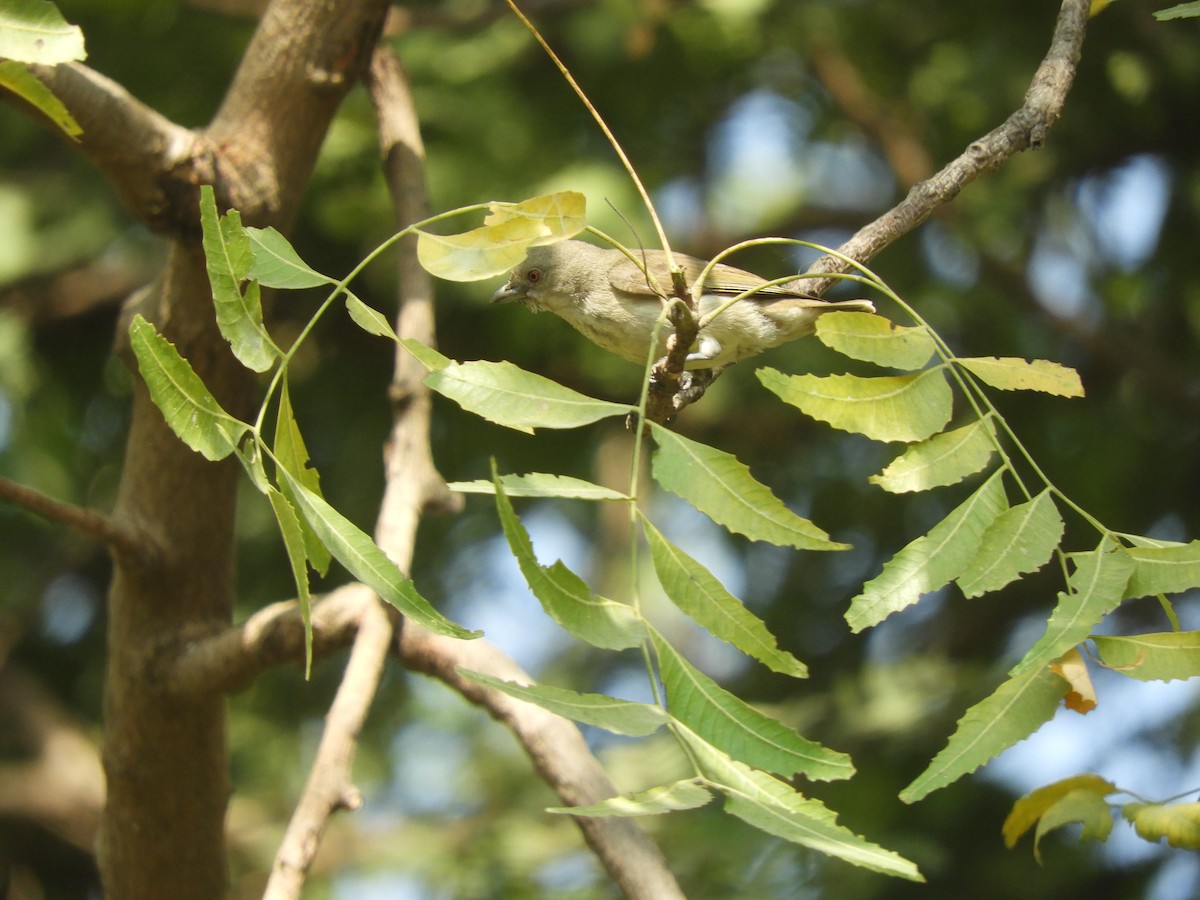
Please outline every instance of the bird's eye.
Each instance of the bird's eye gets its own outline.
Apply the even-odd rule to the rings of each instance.
[[[526,276],[527,281],[531,284],[536,284],[540,282],[542,278],[542,270],[534,268],[529,270]]]

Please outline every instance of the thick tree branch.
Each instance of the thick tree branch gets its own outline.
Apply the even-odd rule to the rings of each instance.
[[[83,128],[78,144],[79,151],[108,179],[132,213],[155,230],[165,230],[177,223],[181,170],[191,170],[197,136],[189,129],[177,125],[136,99],[124,88],[103,75],[82,64],[69,63],[55,66],[36,66],[30,68],[63,103]]]
[[[1049,50],[1033,77],[1022,106],[999,127],[970,144],[962,154],[931,177],[914,185],[902,202],[859,231],[838,249],[843,255],[865,263],[886,247],[921,224],[939,207],[950,201],[967,185],[980,176],[994,170],[1022,150],[1041,147],[1050,128],[1059,118],[1081,54],[1089,8],[1089,0],[1063,0]],[[826,256],[816,261],[803,278],[792,282],[798,289],[821,294],[833,284],[833,279],[815,277],[826,273],[847,271],[849,267],[840,260]]]
[[[257,676],[280,665],[302,663],[304,656],[304,625],[296,600],[279,601],[259,610],[242,623],[209,638],[191,640],[159,673],[167,690],[179,696],[198,696],[214,692],[233,693],[248,687]],[[361,584],[351,583],[312,603],[311,616],[314,660],[353,644],[365,608],[378,602],[373,592]]]
[[[107,545],[116,553],[134,560],[148,561],[158,550],[148,535],[142,534],[98,511],[89,509],[52,498],[38,491],[0,476],[0,501],[6,501],[23,508],[45,519],[67,525]]]

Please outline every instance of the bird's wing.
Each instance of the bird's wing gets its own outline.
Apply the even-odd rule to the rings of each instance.
[[[615,250],[617,259],[607,273],[612,289],[629,295],[653,298],[658,297],[642,268]],[[704,293],[728,296],[734,296],[764,283],[765,279],[752,273],[724,264],[717,264],[710,273],[704,288]],[[634,252],[644,264],[661,291],[670,292],[671,276],[662,250]],[[675,264],[682,268],[686,281],[690,284],[699,277],[706,264],[703,260],[677,253],[674,257]],[[805,297],[807,295],[777,285],[764,288],[753,296],[773,301],[783,298]]]

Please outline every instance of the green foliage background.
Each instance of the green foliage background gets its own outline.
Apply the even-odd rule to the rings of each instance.
[[[1194,254],[1200,227],[1200,47],[1193,22],[1154,23],[1147,4],[1126,0],[1093,19],[1076,86],[1047,144],[965,190],[949,210],[871,264],[963,354],[1046,357],[1077,367],[1089,392],[1085,401],[1005,395],[997,401],[1054,481],[1102,520],[1129,531],[1183,540],[1200,534],[1198,444],[1200,293]],[[841,618],[848,601],[889,555],[943,516],[978,484],[899,498],[865,482],[892,454],[887,447],[825,428],[778,404],[743,363],[681,417],[679,431],[735,453],[794,507],[857,548],[847,554],[798,554],[698,532],[745,584],[740,594],[811,671],[801,683],[750,666],[721,673],[739,695],[771,707],[812,737],[855,757],[858,777],[813,789],[852,828],[918,862],[930,883],[910,886],[806,855],[705,808],[652,821],[689,897],[957,898],[968,883],[975,897],[1141,897],[1168,854],[1135,857],[1047,838],[1040,867],[1025,847],[1004,851],[999,829],[1015,791],[988,778],[967,779],[909,808],[895,798],[941,747],[963,708],[985,695],[1032,640],[1025,617],[1044,618],[1061,586],[1050,571],[994,596],[968,601],[949,591],[856,638]],[[907,137],[936,168],[1015,109],[1048,42],[1054,4],[833,3],[756,0],[563,2],[534,17],[612,126],[665,210],[678,248],[702,256],[742,238],[777,232],[832,244],[903,196],[881,138]],[[120,295],[153,271],[159,248],[66,144],[6,108],[0,120],[0,472],[62,498],[109,507],[123,438],[128,372],[108,356]],[[331,871],[312,896],[350,897],[409,883],[420,897],[610,896],[569,822],[541,812],[554,802],[507,735],[443,688],[393,672],[375,708],[357,770],[368,810],[339,822],[322,856]],[[518,23],[484,3],[409,3],[412,27],[394,40],[417,91],[435,210],[568,188],[588,194],[593,224],[623,238],[629,231],[606,199],[648,240],[651,231],[601,135]],[[12,661],[32,670],[83,720],[98,724],[106,560],[94,545],[0,506],[0,611]],[[201,125],[214,110],[251,27],[177,2],[62,2],[60,7],[88,35],[89,63],[183,124]],[[377,504],[391,347],[333,319],[293,367],[293,400],[327,496],[368,528]],[[306,685],[299,670],[272,673],[233,701],[235,875],[249,897],[277,841],[339,671],[325,663]],[[484,303],[493,285],[438,285],[440,350],[456,359],[507,359],[592,395],[627,403],[638,390],[637,369],[587,344],[558,320]],[[366,96],[352,96],[328,141],[293,244],[320,272],[343,273],[392,230]],[[435,459],[449,480],[487,478],[490,455],[503,471],[555,471],[621,486],[626,438],[618,421],[529,437],[489,425],[442,401],[435,425]],[[510,584],[491,501],[471,498],[462,516],[424,523],[414,576],[424,593],[466,626],[492,628],[489,607]],[[593,505],[527,504],[520,512],[571,536],[596,590],[622,584],[622,531]],[[254,497],[241,517],[243,613],[291,593],[287,563],[267,507]],[[1185,789],[1198,721],[1193,708],[1124,738],[1164,793]],[[548,684],[609,691],[632,672],[579,645],[508,646]],[[1111,217],[1095,214],[1133,164],[1157,172],[1168,192],[1162,220],[1136,229],[1148,251],[1133,255]],[[15,823],[0,822],[0,836],[48,871],[59,862],[58,897],[81,896],[90,876],[85,862]],[[630,789],[669,780],[669,756],[595,737],[619,784]],[[841,370],[842,362],[810,340],[775,350],[762,361],[786,372]],[[869,99],[866,120],[838,105],[833,63],[848,66]],[[1031,258],[1067,265],[1068,286],[1038,300],[1031,285]],[[1129,630],[1166,630],[1156,603],[1138,600],[1119,613]],[[391,269],[372,268],[358,293],[378,309],[390,305]],[[769,276],[796,264],[774,249],[738,261]],[[311,310],[290,294],[272,313],[298,329]],[[98,301],[80,313],[56,313],[55,299],[93,294]],[[536,606],[502,602],[504,615],[542,617]],[[1153,205],[1149,195],[1122,209],[1127,222]],[[1200,625],[1186,602],[1178,607],[1186,628]],[[693,660],[723,661],[700,644]],[[63,286],[74,269],[87,290]]]

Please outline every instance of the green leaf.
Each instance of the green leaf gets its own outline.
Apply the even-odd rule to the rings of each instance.
[[[826,346],[849,357],[889,367],[908,370],[921,369],[935,352],[936,345],[926,326],[903,327],[875,314],[859,312],[843,312],[837,315],[821,316],[816,323],[816,335]]]
[[[432,372],[440,370],[452,365],[454,361],[432,348],[412,338],[401,338],[398,343],[404,349],[428,371]]]
[[[438,634],[463,639],[479,637],[480,633],[467,630],[439,614],[426,599],[419,594],[411,581],[399,568],[369,537],[318,495],[307,488],[284,468],[280,468],[289,490],[288,495],[302,516],[333,555],[349,572],[409,618]]]
[[[525,475],[500,475],[500,482],[508,496],[573,499],[601,501],[626,501],[630,498],[623,493],[577,478],[545,473],[532,473]],[[447,485],[451,490],[467,493],[495,494],[495,486],[492,481],[479,480],[470,482],[454,482]]]
[[[400,341],[398,336],[385,316],[369,306],[356,296],[347,291],[345,298],[345,305],[352,321],[369,334],[387,338],[394,341]]]
[[[1152,14],[1156,20],[1163,21],[1179,18],[1200,17],[1200,2],[1192,2],[1181,3],[1166,9],[1152,12]]]
[[[1059,802],[1074,792],[1086,792],[1100,799],[1118,791],[1117,786],[1095,774],[1090,773],[1070,777],[1034,790],[1016,801],[1003,825],[1002,831],[1006,848],[1010,849],[1015,846],[1021,836]]]
[[[560,814],[594,817],[632,817],[659,814],[697,808],[705,805],[712,800],[712,795],[699,779],[689,779],[666,785],[658,786],[639,792],[618,796],[587,806],[547,808],[546,812]]]
[[[837,823],[835,815],[819,801],[799,794],[786,784],[767,774],[753,769],[731,758],[682,724],[675,724],[675,730],[688,747],[711,785],[726,795],[726,811],[762,831],[856,865],[886,874],[916,881],[924,881],[915,865],[897,854],[865,840]]]
[[[797,732],[750,706],[687,663],[661,635],[652,629],[650,633],[658,656],[660,673],[666,690],[669,711],[674,719],[686,725],[706,741],[736,759],[751,765],[789,777],[798,773],[814,780],[832,780],[850,778],[855,770],[848,755],[824,747],[801,736]]]
[[[273,451],[278,464],[315,495],[322,496],[318,471],[309,466],[310,459],[291,405],[288,383],[286,377],[282,382],[274,439]],[[307,557],[315,571],[322,575],[326,575],[332,555],[305,519],[299,519]],[[280,475],[277,479],[286,497],[290,492],[287,481]]]
[[[84,37],[80,28],[67,23],[55,5],[44,0],[6,0],[0,11],[0,57],[25,63],[52,65],[85,58]]]
[[[1195,802],[1166,805],[1137,803],[1126,804],[1123,808],[1123,815],[1134,827],[1140,837],[1154,843],[1165,837],[1169,845],[1177,848],[1200,849],[1200,803]]]
[[[1160,547],[1136,547],[1126,550],[1126,554],[1135,561],[1135,567],[1128,585],[1127,597],[1133,597],[1180,592],[1200,586],[1200,540],[1186,544]]]
[[[906,803],[916,802],[936,790],[973,771],[1012,745],[1028,737],[1055,714],[1059,702],[1069,688],[1069,684],[1046,666],[1027,671],[1006,681],[991,695],[967,710],[947,745],[916,780],[901,792],[900,799]]]
[[[899,376],[864,378],[852,375],[785,375],[769,367],[759,368],[756,373],[762,383],[785,402],[796,407],[809,416],[839,429],[862,434],[879,441],[920,441],[941,430],[950,421],[952,410],[952,393],[940,366],[917,373]]]
[[[1144,634],[1127,636],[1092,636],[1099,658],[1105,666],[1142,681],[1157,680],[1165,681],[1184,680],[1200,675],[1200,631]]]
[[[313,639],[312,633],[310,589],[307,568],[308,556],[302,522],[292,505],[284,495],[274,488],[268,487],[267,495],[282,535],[297,590],[298,601],[304,627],[305,643],[305,679],[311,677]]]
[[[239,361],[255,372],[266,372],[280,355],[264,329],[259,285],[251,280],[242,291],[240,284],[247,278],[252,262],[250,243],[241,224],[239,212],[232,210],[223,217],[218,216],[213,189],[208,185],[201,185],[200,207],[204,254],[219,328]]]
[[[868,480],[891,492],[898,493],[927,490],[934,487],[950,485],[982,470],[990,463],[996,451],[990,419],[983,419],[966,426],[943,433],[911,446],[877,475],[871,476]]]
[[[984,533],[1007,506],[1000,470],[993,474],[980,488],[925,535],[911,542],[884,564],[882,572],[864,585],[862,592],[852,600],[845,617],[855,633],[876,624],[888,616],[917,602],[923,595],[941,588],[960,575],[975,561]]]
[[[286,238],[273,227],[261,228],[248,226],[243,229],[247,240],[252,259],[243,277],[259,282],[263,286],[282,289],[299,289],[337,283],[335,279],[319,273],[304,262]]]
[[[568,632],[579,639],[602,649],[623,649],[640,644],[645,637],[643,622],[631,607],[592,594],[584,581],[559,561],[548,567],[542,566],[537,562],[530,539],[497,478],[495,495],[500,522],[512,552],[530,588],[548,614]]]
[[[1057,605],[1048,622],[1044,634],[1012,671],[1014,675],[1032,669],[1044,667],[1087,639],[1091,631],[1104,617],[1121,603],[1125,595],[1125,588],[1133,568],[1133,563],[1123,550],[1097,550],[1089,552],[1072,554],[1071,559],[1076,566],[1068,581],[1068,592],[1059,592]]]
[[[651,426],[657,448],[653,456],[652,475],[663,488],[676,494],[729,530],[752,539],[809,550],[846,550],[849,545],[830,541],[827,534],[811,522],[794,514],[766,487],[752,477],[747,467],[730,454],[686,438],[652,422]]]
[[[571,237],[585,227],[585,197],[577,192],[566,191],[532,198],[517,204],[498,202],[492,204],[484,226],[457,235],[438,235],[418,230],[417,254],[421,265],[434,276],[452,281],[476,281],[506,273],[522,261],[531,247]]]
[[[659,581],[667,595],[678,608],[715,636],[726,641],[778,673],[800,678],[808,676],[806,666],[789,653],[778,648],[777,641],[765,624],[735,597],[703,566],[671,543],[644,517],[643,528],[650,547],[653,564]]]
[[[466,410],[498,424],[531,434],[535,428],[575,428],[608,417],[627,415],[634,407],[591,398],[507,362],[474,361],[465,363],[452,363],[431,372],[424,383],[435,391],[455,401]]]
[[[24,100],[47,116],[53,124],[70,137],[74,138],[83,133],[83,129],[60,100],[35,76],[30,72],[24,63],[12,60],[2,60],[0,64],[0,89],[5,89]]]
[[[629,736],[645,736],[659,729],[668,719],[667,715],[657,706],[623,700],[595,693],[582,693],[545,685],[523,685],[460,668],[456,670],[466,678],[497,690],[515,698],[538,706],[564,718],[598,727],[614,733]]]
[[[186,360],[179,355],[173,344],[157,333],[153,325],[137,314],[130,325],[131,346],[137,360],[139,371],[148,388],[151,398],[172,430],[184,443],[210,460],[220,460],[234,452],[243,435],[250,431],[250,427],[224,411]]]
[[[966,597],[975,597],[1002,587],[1023,575],[1037,570],[1047,561],[1062,539],[1064,526],[1053,500],[1050,490],[1046,489],[1036,497],[1000,513],[984,533],[976,556],[956,581]]]
[[[959,358],[955,361],[990,386],[1002,390],[1032,390],[1070,398],[1084,396],[1084,390],[1078,374],[1075,370],[1057,363],[1041,359],[1029,361],[1017,358],[979,357],[975,358]]]

